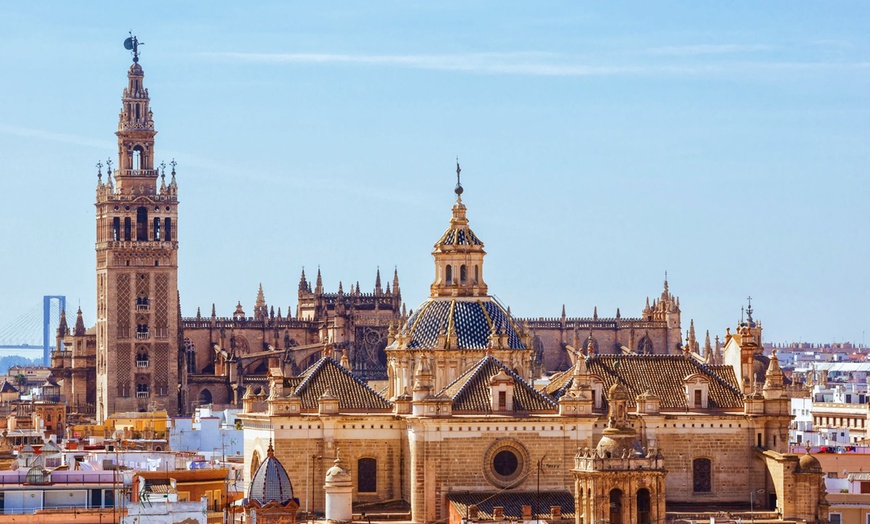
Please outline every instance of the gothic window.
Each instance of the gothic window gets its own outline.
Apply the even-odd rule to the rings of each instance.
[[[150,361],[148,351],[146,347],[140,347],[137,351],[136,360],[136,364],[137,368],[145,368],[149,366]]]
[[[185,337],[184,342],[186,352],[186,356],[187,368],[188,373],[196,373],[196,358],[195,347],[193,343],[190,339],[186,338]]]
[[[154,218],[153,223],[153,237],[155,241],[157,241],[161,240],[161,222],[159,218]]]
[[[165,220],[164,225],[165,223],[164,232],[164,237],[165,241],[171,241],[172,239],[172,224],[171,219],[167,217]]]
[[[467,268],[464,264],[460,266],[460,284],[465,285],[467,282]]]
[[[143,206],[137,207],[137,241],[148,241],[148,210]]]
[[[377,461],[373,458],[362,458],[358,460],[357,467],[357,491],[360,493],[375,493],[377,490]]]
[[[124,241],[131,241],[132,230],[131,217],[124,217]]]
[[[119,241],[121,236],[120,225],[120,217],[113,217],[112,236],[112,241]]]
[[[136,385],[136,398],[148,398],[149,394],[149,385],[146,383],[140,383]]]
[[[199,405],[203,406],[208,405],[212,403],[212,396],[211,392],[207,389],[203,389],[200,393],[198,397]]]
[[[637,349],[637,354],[653,354],[654,350],[652,341],[649,337],[645,335],[641,339],[638,344]]]
[[[697,458],[693,460],[693,493],[709,493],[712,491],[711,476],[711,460],[706,458]]]
[[[452,284],[453,276],[452,268],[451,264],[446,266],[445,274],[445,278],[447,285]]]

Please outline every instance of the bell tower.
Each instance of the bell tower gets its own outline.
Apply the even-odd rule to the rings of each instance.
[[[155,129],[148,90],[144,86],[144,74],[139,62],[139,46],[144,45],[131,35],[124,46],[133,52],[133,63],[127,74],[128,83],[123,92],[118,128],[118,169],[112,170],[112,160],[107,160],[107,181],[102,180],[102,164],[98,164],[98,180],[96,200],[97,308],[97,419],[101,422],[114,412],[145,411],[154,403],[174,416],[183,405],[180,401],[186,375],[179,372],[179,310],[177,284],[177,190],[175,162],[171,162],[171,180],[166,183],[165,164],[156,167],[154,160]]]

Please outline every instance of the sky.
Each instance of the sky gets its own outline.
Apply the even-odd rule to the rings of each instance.
[[[671,291],[680,297],[684,326],[721,336],[737,323],[749,296],[767,342],[862,342],[870,325],[867,212],[870,123],[870,10],[864,2],[287,2],[151,2],[17,2],[0,4],[0,276],[0,331],[48,295],[62,295],[92,323],[95,317],[95,163],[117,157],[117,115],[131,57],[122,45],[130,30],[143,42],[140,59],[157,125],[156,160],[179,162],[179,283],[183,315],[208,314],[214,302],[219,315],[230,315],[239,300],[250,314],[260,282],[270,305],[294,308],[301,269],[312,277],[320,267],[327,291],[359,282],[363,292],[372,290],[377,269],[387,279],[397,267],[408,309],[424,301],[434,274],[431,248],[449,222],[458,156],[470,225],[486,245],[485,278],[491,291],[518,316],[574,316],[639,316],[646,298],[659,296],[666,271]]]

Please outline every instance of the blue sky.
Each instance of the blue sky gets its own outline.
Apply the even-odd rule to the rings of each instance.
[[[870,73],[869,11],[864,3],[736,2],[578,3],[430,2],[260,2],[253,8],[237,2],[157,3],[13,3],[0,6],[0,164],[4,184],[0,205],[3,242],[0,318],[12,319],[48,294],[65,294],[93,322],[95,306],[94,237],[95,162],[117,154],[114,134],[130,57],[121,44],[131,28],[144,43],[141,60],[157,127],[157,159],[178,161],[180,193],[180,286],[183,315],[194,315],[197,306],[229,316],[238,300],[250,311],[260,282],[271,305],[295,307],[299,272],[322,270],[327,289],[358,281],[364,291],[373,288],[376,267],[388,275],[398,265],[404,299],[413,308],[426,297],[433,274],[431,247],[449,221],[456,155],[460,158],[471,225],[487,245],[486,279],[492,291],[519,316],[558,316],[563,303],[572,315],[639,315],[646,297],[659,295],[665,270],[687,319],[715,335],[734,325],[749,294],[769,341],[861,341],[868,326],[867,216]]]

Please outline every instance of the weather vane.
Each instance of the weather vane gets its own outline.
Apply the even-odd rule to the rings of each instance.
[[[131,50],[133,54],[133,62],[138,64],[138,48],[140,45],[144,45],[144,43],[138,41],[137,37],[132,35],[132,31],[129,32],[130,36],[124,42],[124,46],[126,50]]]

